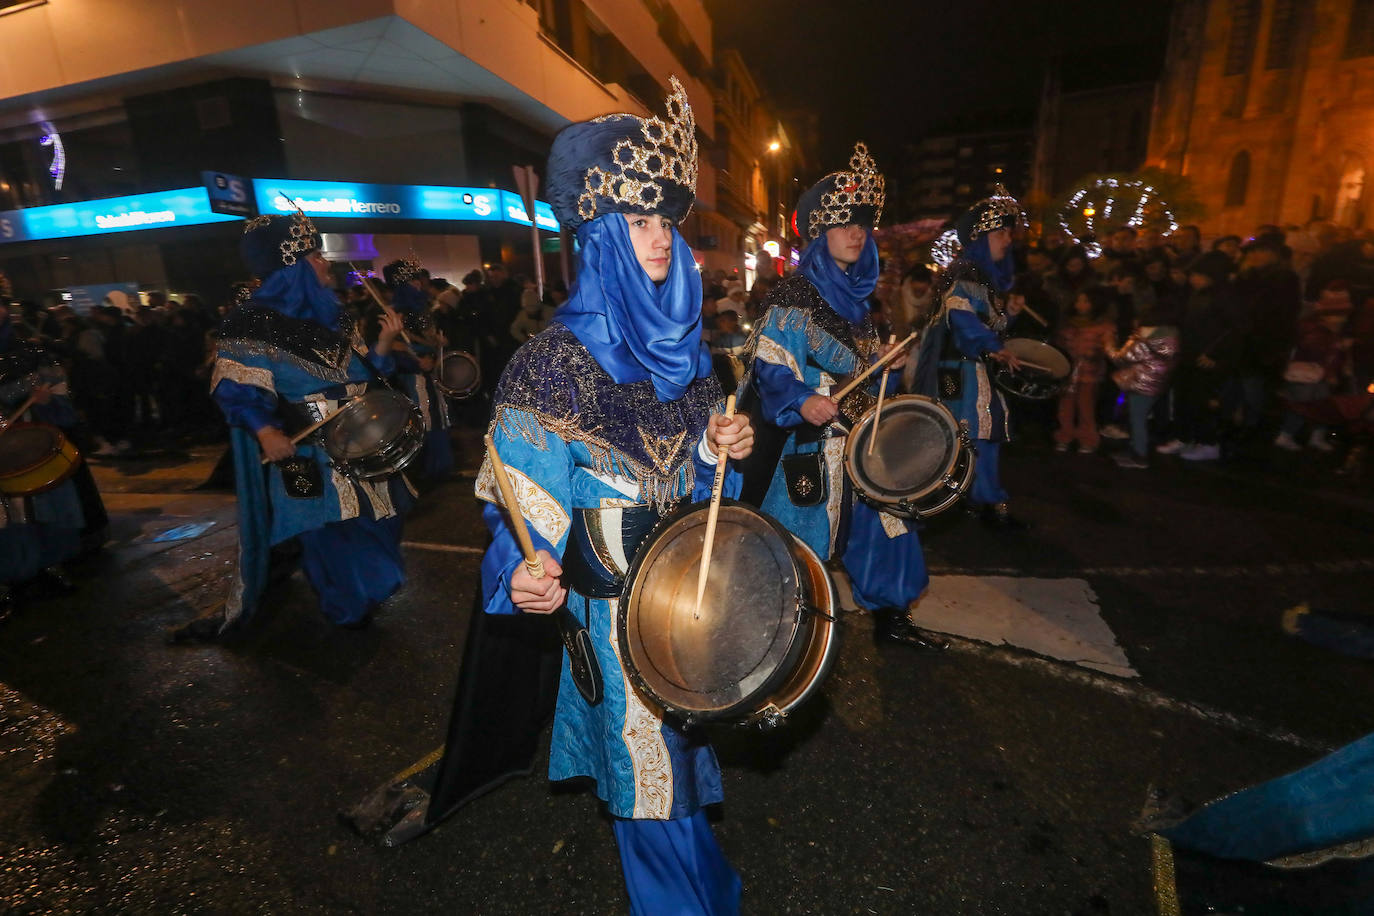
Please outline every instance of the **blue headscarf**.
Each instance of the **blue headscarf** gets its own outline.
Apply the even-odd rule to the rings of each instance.
[[[960,253],[960,257],[967,259],[979,267],[984,274],[993,284],[998,292],[1006,292],[1011,289],[1015,276],[1014,259],[1009,248],[1001,261],[993,262],[990,251],[986,232],[974,240]]]
[[[304,256],[300,256],[293,265],[283,267],[270,273],[251,297],[255,304],[268,306],[290,317],[314,322],[332,330],[339,329],[341,307],[334,292],[321,284],[312,266]]]
[[[669,275],[662,284],[652,281],[635,256],[625,215],[611,212],[581,225],[576,232],[581,251],[577,278],[568,301],[558,310],[553,319],[570,330],[617,383],[624,384],[651,379],[658,400],[667,402],[680,398],[695,379],[712,373],[711,357],[701,338],[702,285],[691,250],[674,227]]]
[[[875,290],[880,271],[877,246],[870,231],[859,259],[846,270],[842,270],[830,254],[824,232],[810,243],[801,256],[799,272],[814,285],[833,310],[852,324],[858,324],[871,312],[867,298]]]

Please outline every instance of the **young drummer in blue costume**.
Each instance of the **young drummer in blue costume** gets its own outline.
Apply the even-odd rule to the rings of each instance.
[[[857,144],[848,171],[830,173],[800,197],[795,216],[798,233],[810,240],[801,258],[798,274],[775,285],[767,297],[768,310],[747,350],[763,419],[787,431],[781,463],[764,471],[772,476],[761,507],[825,558],[842,558],[859,605],[875,612],[875,637],[921,648],[944,649],[944,641],[911,625],[907,610],[925,589],[929,581],[919,537],[913,523],[879,512],[856,497],[843,470],[844,432],[833,422],[841,412],[853,423],[867,406],[860,391],[839,405],[828,395],[841,377],[860,373],[888,349],[878,341],[870,319],[867,298],[876,287],[879,271],[877,248],[871,233],[881,216],[885,182],[863,143]],[[895,393],[900,371],[891,376],[891,393]],[[899,370],[903,363],[899,356],[892,365]]]
[[[252,296],[223,321],[211,383],[212,394],[229,421],[235,467],[239,530],[238,574],[224,607],[173,632],[172,639],[214,639],[254,611],[267,584],[270,547],[294,538],[300,543],[302,568],[318,595],[321,612],[334,624],[352,627],[366,625],[371,609],[398,589],[404,580],[400,543],[402,516],[415,497],[402,473],[371,481],[356,480],[335,469],[323,447],[307,439],[293,446],[287,429],[303,429],[366,391],[376,376],[395,371],[389,352],[402,324],[397,316],[384,318],[377,346],[370,353],[330,288],[329,263],[320,252],[320,237],[303,213],[291,217],[261,216],[247,222],[240,249],[248,268],[263,282]]]
[[[667,119],[618,114],[571,125],[558,134],[551,149],[546,182],[550,201],[561,222],[576,233],[581,249],[576,287],[549,327],[518,350],[497,387],[491,433],[550,577],[538,581],[528,577],[487,460],[475,486],[494,538],[481,566],[486,613],[553,612],[563,604],[586,622],[604,678],[604,699],[590,706],[576,689],[565,657],[556,709],[549,772],[551,780],[590,776],[611,814],[633,913],[736,914],[742,884],[713,837],[702,807],[722,799],[721,773],[713,751],[700,734],[682,730],[637,692],[619,662],[615,633],[618,602],[602,597],[638,544],[629,532],[644,534],[673,503],[709,497],[718,446],[737,459],[749,454],[753,433],[745,416],[724,421],[721,394],[701,332],[701,286],[691,251],[674,227],[694,201],[697,166],[694,120],[682,86],[673,78]],[[738,474],[727,476],[726,495],[738,492]],[[613,530],[621,535],[600,543],[594,534]]]
[[[436,358],[441,341],[430,311],[428,298],[424,291],[426,279],[417,260],[401,259],[386,265],[382,273],[392,293],[392,307],[401,317],[410,342],[400,346],[391,353],[396,365],[398,381],[409,397],[420,409],[426,428],[424,446],[415,463],[419,475],[428,480],[442,479],[454,468],[454,458],[449,435],[450,423],[447,401],[435,385]]]
[[[1019,361],[1003,348],[1002,335],[1006,327],[1005,299],[1015,276],[1011,252],[1012,230],[1020,219],[1020,206],[999,186],[995,195],[979,202],[959,218],[955,226],[963,250],[942,275],[934,293],[941,304],[923,338],[917,369],[916,390],[945,404],[968,430],[976,453],[975,479],[966,498],[972,511],[990,525],[1008,528],[1024,527],[1010,512],[1007,493],[1000,481],[1001,444],[1010,439],[1006,400],[991,383],[986,360],[993,360],[1018,369]]]
[[[47,587],[65,591],[73,588],[60,565],[103,542],[108,517],[88,468],[83,462],[72,477],[51,490],[29,496],[0,496],[0,619],[9,614],[15,602],[10,587],[34,580],[44,581]],[[41,344],[20,338],[4,301],[0,298],[0,415],[5,423],[34,422],[56,426],[69,435],[80,422],[66,390],[66,378],[56,354]],[[32,394],[35,398],[23,417],[15,412]],[[0,449],[4,449],[4,437],[0,432]]]

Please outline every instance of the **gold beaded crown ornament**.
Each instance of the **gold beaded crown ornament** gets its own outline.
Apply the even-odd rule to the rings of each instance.
[[[1000,182],[995,185],[993,194],[975,204],[957,221],[956,226],[960,243],[966,246],[986,233],[1002,228],[1012,228],[1018,224],[1022,216],[1022,211],[1018,203]]]
[[[387,264],[383,269],[384,277],[388,286],[395,287],[410,281],[421,274],[422,266],[417,257],[412,252],[411,256],[402,258]]]
[[[296,213],[289,216],[273,215],[260,215],[245,222],[244,235],[240,243],[240,252],[250,270],[261,279],[279,268],[294,266],[298,257],[321,247],[321,238],[313,223],[305,213],[298,208]]]
[[[880,221],[885,199],[885,180],[864,142],[856,142],[848,170],[828,174],[801,196],[794,214],[794,228],[799,236],[816,240],[826,229],[858,223],[871,231]]]
[[[608,213],[659,213],[678,223],[689,213],[695,197],[698,169],[698,148],[694,116],[684,88],[676,77],[669,77],[671,91],[666,100],[666,119],[656,116],[645,118],[625,113],[611,114],[567,126],[554,139],[547,170],[547,195],[560,222],[571,229]]]

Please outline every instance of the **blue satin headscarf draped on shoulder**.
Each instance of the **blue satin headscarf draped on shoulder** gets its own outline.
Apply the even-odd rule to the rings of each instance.
[[[553,319],[570,330],[617,383],[624,384],[651,379],[658,400],[667,402],[680,398],[695,379],[712,373],[711,354],[702,341],[702,285],[690,247],[674,227],[669,275],[662,284],[652,281],[635,256],[625,215],[611,212],[584,224],[576,230],[581,249],[578,275],[569,299],[557,312]]]
[[[869,232],[859,260],[843,271],[830,255],[825,234],[810,243],[801,257],[798,271],[813,284],[833,310],[852,324],[859,324],[869,312],[868,298],[876,288],[880,267],[876,243]]]
[[[341,307],[334,292],[321,284],[312,266],[305,257],[299,257],[295,264],[281,268],[270,274],[252,296],[253,304],[270,307],[290,317],[314,322],[333,330],[339,329]]]
[[[993,284],[998,292],[1007,292],[1013,284],[1015,277],[1014,260],[1009,250],[1000,261],[993,262],[986,232],[968,245],[960,255],[978,266]]]

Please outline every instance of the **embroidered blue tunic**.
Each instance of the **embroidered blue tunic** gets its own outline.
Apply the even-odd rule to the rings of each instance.
[[[662,512],[677,501],[709,499],[716,462],[704,439],[710,415],[722,409],[720,388],[712,375],[697,378],[677,400],[659,401],[649,380],[618,384],[606,373],[572,332],[556,322],[517,350],[497,389],[490,435],[511,477],[517,501],[537,546],[562,559],[574,512],[652,505]],[[564,657],[548,773],[552,781],[589,776],[612,814],[621,818],[665,820],[687,817],[722,798],[721,772],[713,751],[700,732],[686,732],[663,718],[662,710],[636,690],[620,664],[616,634],[618,600],[587,597],[569,589],[568,608],[587,624],[604,679],[604,699],[589,707],[573,683],[568,660]],[[481,567],[487,613],[516,613],[510,598],[510,577],[521,560],[488,460],[480,470],[475,488],[494,538]],[[738,472],[727,472],[726,496],[738,494]]]
[[[941,319],[949,335],[938,353],[939,389],[931,394],[951,409],[957,419],[965,423],[972,438],[988,442],[1001,442],[1009,439],[1007,406],[1003,395],[991,382],[982,354],[1002,351],[1003,345],[999,332],[1005,328],[1006,316],[993,305],[989,287],[974,274],[957,279],[943,296]],[[932,335],[931,340],[941,340],[941,335]],[[932,358],[923,351],[922,359]]]
[[[414,494],[402,473],[375,482],[356,480],[335,469],[323,447],[307,441],[297,445],[297,456],[315,464],[323,486],[316,495],[304,496],[288,491],[287,480],[278,464],[261,465],[255,431],[267,426],[282,428],[281,402],[295,406],[306,418],[321,419],[349,399],[363,394],[374,377],[359,357],[365,354],[380,374],[395,369],[389,356],[366,351],[353,325],[346,324],[336,332],[309,320],[289,317],[274,302],[254,299],[237,308],[223,323],[211,385],[212,394],[230,423],[237,484],[240,544],[239,575],[225,608],[228,621],[252,612],[265,586],[269,546],[299,535],[306,550],[305,569],[321,598],[321,609],[334,623],[354,623],[402,583],[399,516],[412,504]]]
[[[929,580],[917,531],[909,522],[875,510],[855,497],[843,469],[844,438],[840,435],[803,443],[797,433],[808,425],[799,410],[812,394],[828,394],[839,378],[859,372],[873,361],[879,344],[869,319],[852,325],[831,309],[815,286],[804,277],[795,276],[777,284],[769,294],[769,308],[752,343],[752,368],[765,420],[790,431],[782,451],[783,456],[821,451],[826,500],[814,506],[797,506],[790,498],[780,461],[761,507],[814,549],[824,559],[842,556],[852,581],[856,599],[864,608],[906,607],[924,591]],[[899,377],[893,376],[888,384],[894,393]]]

